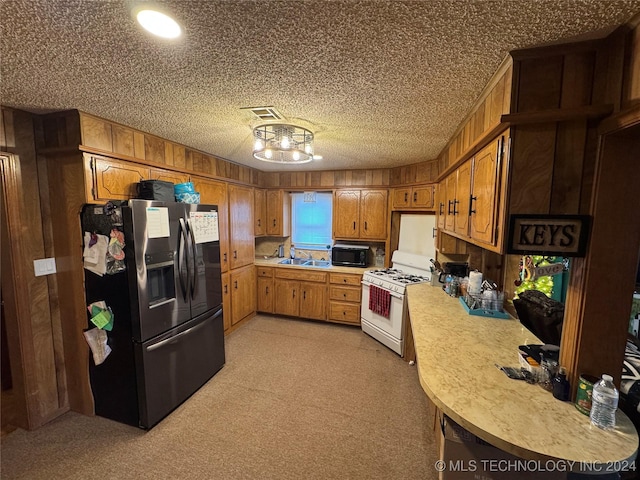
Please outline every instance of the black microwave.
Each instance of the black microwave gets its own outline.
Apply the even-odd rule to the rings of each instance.
[[[369,248],[370,247],[357,245],[349,245],[335,244],[332,249],[331,259],[332,265],[359,267],[367,267],[367,259]]]

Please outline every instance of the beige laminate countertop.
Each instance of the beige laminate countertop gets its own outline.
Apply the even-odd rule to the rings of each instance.
[[[589,417],[579,412],[572,403],[559,401],[539,386],[509,378],[494,365],[518,366],[517,351],[519,345],[543,343],[515,319],[506,320],[468,315],[458,300],[445,294],[442,290],[427,283],[408,285],[407,290],[410,319],[415,345],[419,378],[424,391],[441,410],[456,422],[477,436],[503,450],[524,459],[575,461],[601,465],[606,468],[614,462],[629,462],[635,459],[638,446],[638,434],[628,417],[618,410],[615,431],[605,431],[591,425]]]
[[[291,268],[301,270],[306,270],[310,269],[322,271],[333,272],[357,274],[361,275],[366,271],[377,267],[364,267],[366,268],[337,266],[332,265],[325,267],[318,267],[295,265],[278,264],[285,258],[271,257],[266,258],[262,257],[256,257],[254,262],[256,266],[266,266],[282,268]]]

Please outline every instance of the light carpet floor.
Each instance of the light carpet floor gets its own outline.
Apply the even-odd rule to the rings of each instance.
[[[19,429],[2,438],[1,450],[1,476],[3,480],[16,479],[273,479],[437,479],[434,464],[437,459],[427,398],[421,388],[415,366],[410,366],[391,351],[354,327],[259,315],[226,338],[226,365],[211,380],[175,411],[148,432],[99,417],[90,417],[70,412],[32,432]]]

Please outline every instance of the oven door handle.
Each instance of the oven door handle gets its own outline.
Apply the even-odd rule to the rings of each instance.
[[[372,285],[387,291],[393,296],[400,299],[403,299],[404,295],[401,294],[397,292],[392,291],[385,289],[384,288],[363,280],[361,283],[364,286],[368,287]]]

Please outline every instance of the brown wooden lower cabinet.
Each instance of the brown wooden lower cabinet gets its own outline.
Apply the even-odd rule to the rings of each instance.
[[[250,265],[230,272],[230,280],[229,289],[231,293],[231,326],[235,325],[242,320],[256,311],[256,277],[254,265]]]
[[[330,272],[300,268],[261,267],[257,266],[257,311],[265,313],[272,313],[280,315],[356,325],[360,325],[361,280],[362,276],[357,274]]]
[[[274,302],[274,313],[289,316],[321,320],[326,320],[326,289],[327,273],[311,270],[283,269],[276,269],[275,273],[274,288],[275,295]]]
[[[307,282],[300,282],[299,315],[300,317],[320,320],[326,319],[326,285],[317,283]]]
[[[221,276],[221,281],[223,308],[223,320],[224,330],[227,331],[231,326],[231,317],[232,313],[231,308],[231,302],[230,279],[230,273],[223,273]]]
[[[274,313],[274,300],[275,296],[273,274],[273,268],[265,267],[257,267],[257,309],[259,312],[270,313]]]
[[[335,273],[329,274],[329,310],[328,321],[359,325],[360,321],[361,297],[361,275],[357,274]]]

